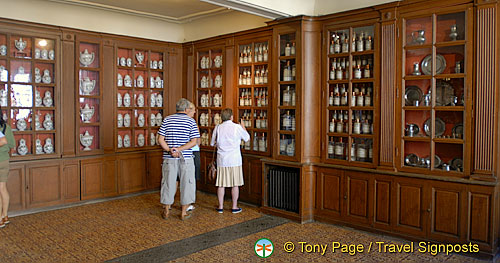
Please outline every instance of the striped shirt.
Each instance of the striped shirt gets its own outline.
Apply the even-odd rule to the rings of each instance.
[[[184,113],[176,113],[165,118],[163,121],[158,134],[165,137],[165,142],[168,144],[169,148],[174,148],[179,147],[187,143],[192,139],[200,137],[199,131],[196,123],[194,119],[189,117]],[[184,158],[193,158],[192,149],[188,149],[182,151]],[[164,150],[163,155],[163,159],[170,158],[174,158]]]

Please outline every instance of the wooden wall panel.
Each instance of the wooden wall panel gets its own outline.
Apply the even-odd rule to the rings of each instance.
[[[116,74],[114,72],[114,63],[115,59],[114,52],[114,48],[110,42],[105,40],[105,44],[102,49],[103,50],[102,81],[103,79],[102,88],[102,96],[103,100],[101,103],[103,112],[100,113],[101,123],[100,133],[102,134],[101,147],[103,147],[105,153],[113,153],[116,141],[114,133],[115,121],[114,122],[115,110],[115,103],[116,97],[114,89]]]
[[[116,160],[115,156],[110,156],[112,157],[105,157],[103,161],[103,172],[101,178],[101,190],[102,194],[104,197],[117,195],[118,191],[118,186],[117,173]]]
[[[27,207],[30,208],[60,204],[63,198],[62,189],[62,184],[61,167],[59,162],[47,162],[37,164],[31,164],[26,167],[27,171],[28,188],[27,197],[28,195],[27,203]]]
[[[61,151],[63,156],[75,156],[76,145],[75,134],[75,86],[75,74],[74,70],[75,66],[75,55],[76,53],[75,48],[74,35],[65,33],[63,38],[62,45],[62,57],[61,62],[63,70],[62,71],[61,103],[62,107],[62,139],[61,137],[62,146]]]
[[[476,37],[477,41],[476,46],[476,63],[477,67],[476,80],[475,112],[476,116],[475,128],[474,149],[475,154],[473,167],[475,172],[491,174],[494,168],[495,138],[498,139],[495,123],[498,119],[498,109],[495,107],[498,102],[496,100],[496,93],[498,93],[497,80],[499,72],[498,73],[497,34],[496,29],[497,17],[496,8],[477,8],[477,32]]]
[[[391,182],[379,180],[375,180],[375,196],[374,200],[375,214],[374,222],[389,225],[390,221],[391,203]]]
[[[148,163],[147,167],[148,171],[147,176],[147,188],[150,189],[158,188],[161,186],[162,174],[162,164],[163,160],[162,156],[163,152],[159,151],[160,152],[151,152],[147,154],[147,163]]]
[[[102,158],[96,158],[98,159],[81,160],[81,192],[82,200],[85,200],[102,197],[102,185],[103,169],[103,165]]]
[[[7,187],[10,196],[10,200],[9,211],[21,210],[26,208],[25,201],[25,190],[26,186],[25,177],[25,169],[24,165],[10,164],[10,169],[7,183]]]
[[[481,193],[477,193],[471,192],[469,195],[469,214],[470,218],[469,225],[470,230],[469,236],[469,240],[484,243],[490,243],[490,218],[491,200],[491,196],[487,194]]]
[[[380,108],[381,112],[380,143],[380,165],[394,166],[394,140],[395,134],[394,127],[395,123],[394,96],[396,86],[395,79],[395,70],[381,70]],[[382,69],[396,69],[396,27],[394,23],[382,25],[381,49]]]
[[[426,236],[427,232],[427,224],[428,214],[424,211],[430,212],[430,208],[424,198],[424,187],[423,183],[410,179],[403,178],[401,179],[398,178],[396,182],[397,192],[397,205],[395,213],[396,215],[396,223],[395,230],[405,233],[417,236]]]
[[[145,154],[140,153],[136,154],[125,154],[118,157],[119,181],[119,193],[121,194],[140,191],[146,189],[146,159]]]
[[[168,59],[167,63],[168,67],[168,90],[167,95],[168,105],[166,105],[167,111],[164,116],[175,113],[175,105],[178,100],[183,97],[187,97],[187,93],[182,89],[182,82],[183,74],[182,76],[183,64],[183,60],[182,56],[183,52],[182,47],[174,47],[168,48]]]
[[[261,198],[262,190],[262,162],[258,159],[252,159],[250,163],[250,173],[251,179],[249,183],[251,188],[250,193],[253,196],[259,197],[259,201]],[[260,201],[259,202],[260,205]]]
[[[342,190],[341,186],[342,186],[341,174],[331,174],[321,173],[321,179],[322,191],[323,195],[321,197],[322,202],[320,203],[323,205],[318,208],[328,210],[339,214],[340,216],[341,210]]]
[[[368,215],[368,180],[364,180],[355,178],[352,178],[348,175],[346,175],[347,185],[348,196],[347,203],[347,216],[353,216],[366,218]]]
[[[65,202],[74,202],[80,200],[80,171],[79,164],[78,160],[72,160],[68,161],[63,161],[63,174],[64,196]]]
[[[431,225],[431,231],[433,232],[447,234],[459,237],[460,213],[460,192],[438,189],[433,189],[432,197],[433,205],[433,219]]]

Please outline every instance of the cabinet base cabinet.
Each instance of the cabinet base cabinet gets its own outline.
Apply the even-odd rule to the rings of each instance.
[[[147,185],[146,180],[146,155],[143,153],[136,153],[132,154],[124,154],[118,155],[119,186],[119,193],[122,194],[130,193],[145,190]]]
[[[117,184],[116,161],[116,157],[106,157],[102,158],[81,160],[81,199],[86,200],[113,196],[117,194]]]
[[[159,152],[148,153],[146,159],[147,157],[147,164],[148,169],[147,176],[147,188],[150,189],[156,189],[160,188],[161,184],[162,176],[162,164],[163,160],[162,156],[163,152],[161,151]]]
[[[316,199],[314,215],[314,219],[318,221],[343,224],[371,231],[378,231],[408,238],[454,244],[467,244],[471,242],[478,245],[481,251],[491,255],[496,254],[498,243],[499,199],[498,187],[494,186],[449,182],[399,176],[376,174],[331,168],[320,167],[318,173],[318,179],[316,185]]]
[[[15,211],[22,210],[26,208],[25,201],[25,196],[26,198],[25,191],[26,187],[25,176],[25,169],[24,165],[12,164],[10,164],[10,169],[7,184],[7,188],[10,196],[10,200],[9,211]]]

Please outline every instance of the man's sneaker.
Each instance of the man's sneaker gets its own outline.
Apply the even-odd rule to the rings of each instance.
[[[185,210],[189,212],[190,211],[192,211],[196,208],[192,205],[188,205],[190,206]]]

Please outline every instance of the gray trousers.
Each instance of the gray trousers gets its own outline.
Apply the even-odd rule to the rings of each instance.
[[[174,203],[174,199],[176,192],[176,180],[179,175],[180,181],[180,197],[181,205],[188,205],[195,202],[196,196],[196,191],[195,168],[193,159],[167,159],[169,158],[163,160],[162,171],[162,177],[160,197],[160,202],[166,205],[170,205]]]

